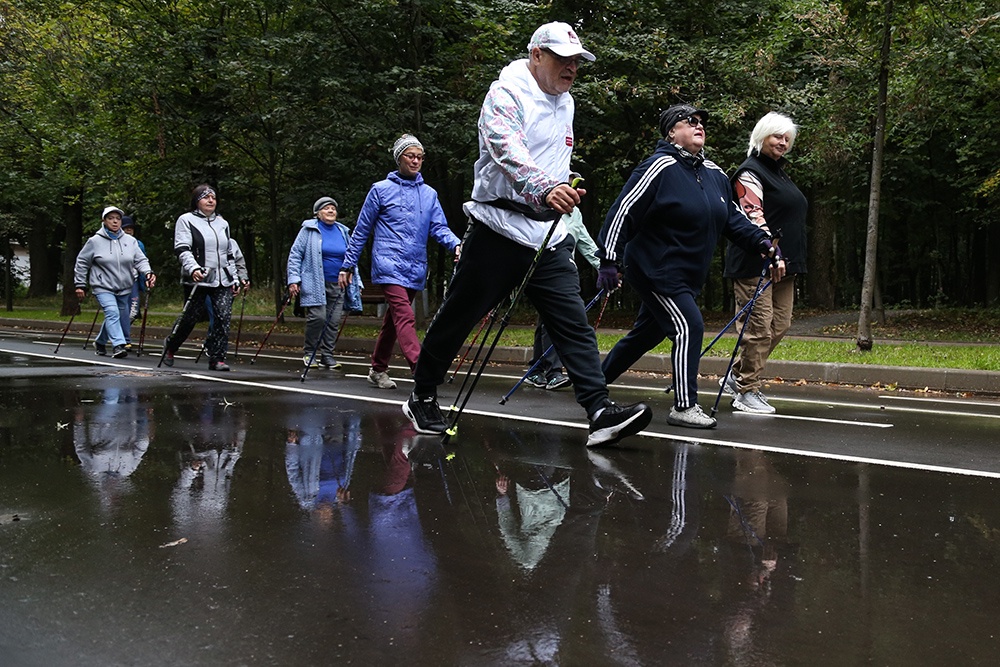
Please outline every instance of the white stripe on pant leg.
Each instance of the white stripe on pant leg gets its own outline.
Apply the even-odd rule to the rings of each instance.
[[[673,344],[672,357],[674,368],[674,386],[676,401],[679,406],[690,407],[691,401],[687,385],[687,378],[689,373],[688,364],[688,351],[690,343],[690,333],[688,323],[680,309],[672,298],[665,297],[654,292],[653,296],[661,304],[673,323],[676,335]]]

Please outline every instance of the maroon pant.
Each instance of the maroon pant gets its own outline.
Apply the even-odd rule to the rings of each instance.
[[[387,308],[372,356],[372,368],[377,372],[386,372],[388,368],[394,345],[397,341],[412,371],[420,354],[421,346],[415,331],[415,317],[411,306],[411,302],[416,292],[398,285],[383,284],[377,286],[382,290],[387,302]]]

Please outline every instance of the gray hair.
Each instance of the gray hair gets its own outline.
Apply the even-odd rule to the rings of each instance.
[[[791,118],[776,112],[769,112],[759,120],[751,133],[747,153],[747,157],[760,153],[764,140],[768,137],[774,135],[788,135],[788,153],[792,149],[798,130]]]

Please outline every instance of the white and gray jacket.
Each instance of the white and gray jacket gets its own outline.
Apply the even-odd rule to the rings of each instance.
[[[229,257],[230,243],[230,231],[228,222],[217,213],[207,217],[199,211],[184,213],[177,219],[174,232],[174,251],[181,265],[182,281],[191,285],[191,274],[199,268],[209,271],[210,276],[200,283],[202,287],[232,286],[238,279]]]

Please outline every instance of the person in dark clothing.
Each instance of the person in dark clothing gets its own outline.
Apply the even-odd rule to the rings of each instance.
[[[765,230],[754,226],[734,201],[730,182],[722,169],[704,157],[705,125],[709,112],[684,103],[670,107],[660,115],[661,138],[652,154],[635,169],[607,215],[598,240],[601,263],[598,286],[609,291],[618,287],[623,271],[625,279],[638,292],[642,302],[633,330],[616,344],[602,363],[606,381],[610,384],[664,338],[671,338],[675,397],[668,424],[696,428],[713,428],[717,421],[703,412],[697,402],[697,379],[704,324],[696,299],[702,289],[720,233],[748,251],[778,258],[778,250]]]
[[[798,130],[791,118],[771,111],[760,119],[751,133],[746,159],[732,176],[732,184],[738,203],[754,224],[780,238],[786,273],[783,279],[773,281],[769,288],[761,293],[754,305],[730,374],[721,381],[724,392],[733,397],[732,407],[745,412],[767,414],[775,412],[760,390],[762,372],[768,358],[791,326],[796,274],[806,274],[806,230],[807,200],[785,172],[786,162],[784,155],[791,150]],[[727,250],[724,277],[733,279],[737,313],[752,298],[757,288],[762,267],[759,257],[729,242]],[[737,326],[742,326],[745,315],[739,319]]]

